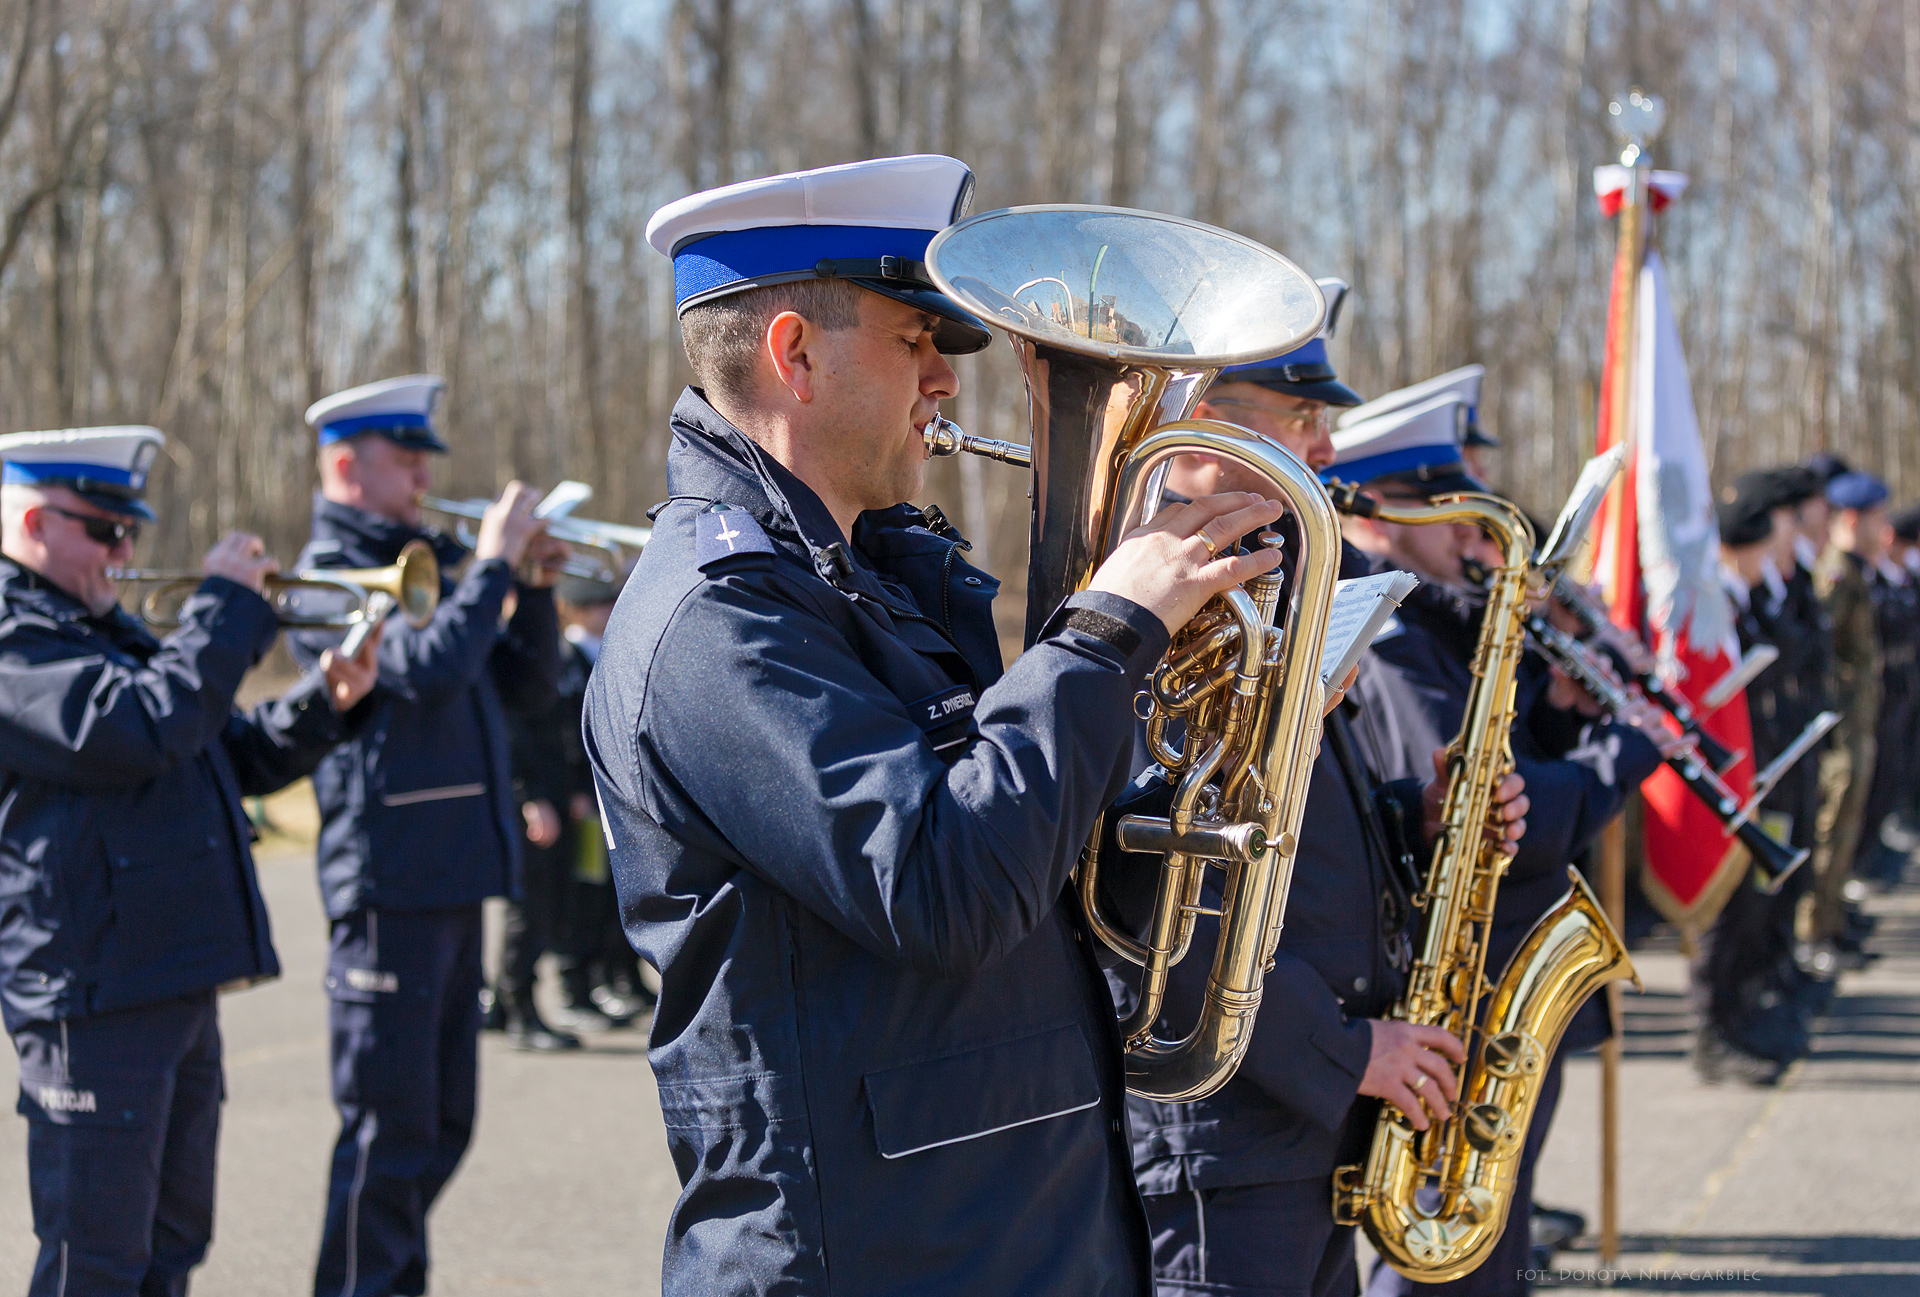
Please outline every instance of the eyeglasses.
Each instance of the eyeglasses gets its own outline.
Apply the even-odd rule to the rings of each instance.
[[[84,514],[49,505],[50,511],[79,522],[88,538],[96,543],[111,549],[123,543],[137,542],[141,532],[141,524],[93,515]]]
[[[1249,401],[1230,397],[1208,398],[1208,404],[1238,406],[1258,411],[1282,426],[1304,433],[1316,433],[1331,429],[1333,421],[1331,407],[1321,404],[1318,409],[1281,411]]]

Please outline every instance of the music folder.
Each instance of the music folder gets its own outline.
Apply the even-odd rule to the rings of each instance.
[[[1345,677],[1409,593],[1419,584],[1418,578],[1404,571],[1392,571],[1338,582],[1331,609],[1320,672],[1323,687],[1331,693]]]

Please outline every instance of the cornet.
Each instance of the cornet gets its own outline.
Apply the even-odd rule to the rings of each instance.
[[[568,575],[616,583],[629,565],[629,551],[636,555],[650,540],[650,528],[572,518],[570,509],[592,497],[592,488],[584,483],[570,480],[561,482],[535,508],[534,515],[547,523],[547,534],[572,546],[602,551],[606,556],[604,563],[576,553],[560,565],[559,570]],[[419,499],[423,508],[465,520],[478,521],[495,501],[478,497],[461,500],[425,495]],[[470,549],[474,547],[475,534],[462,522],[456,532],[457,538]]]
[[[424,626],[434,613],[440,596],[439,566],[430,546],[423,540],[408,541],[396,562],[385,567],[358,569],[309,569],[287,576],[266,577],[264,593],[283,628],[352,629],[381,619],[395,607],[415,628]],[[143,620],[160,630],[179,627],[179,608],[205,578],[203,574],[183,570],[125,569],[109,572],[116,581],[153,587],[144,592],[136,608]],[[331,610],[302,606],[320,592],[332,596],[342,604]]]

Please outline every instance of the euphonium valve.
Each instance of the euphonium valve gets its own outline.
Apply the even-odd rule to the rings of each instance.
[[[1162,856],[1151,914],[1143,928],[1109,912],[1101,889],[1101,830],[1083,853],[1077,879],[1088,922],[1100,939],[1141,968],[1137,1008],[1123,1021],[1129,1089],[1168,1102],[1202,1097],[1226,1083],[1245,1052],[1281,925],[1324,702],[1318,667],[1338,570],[1339,525],[1323,486],[1299,459],[1241,426],[1187,418],[1220,367],[1287,352],[1318,332],[1326,308],[1313,280],[1276,253],[1238,235],[1161,214],[1092,207],[1029,207],[985,213],[947,228],[930,244],[925,261],[941,290],[1009,334],[1026,378],[1032,434],[1029,446],[973,437],[938,417],[923,430],[930,456],[966,451],[1034,470],[1027,638],[1030,644],[1063,599],[1081,589],[1124,535],[1157,509],[1164,469],[1176,456],[1204,453],[1258,474],[1285,505],[1297,538],[1287,579],[1271,573],[1215,599],[1175,634],[1143,697],[1149,735],[1173,795],[1167,816],[1123,816],[1115,826],[1120,849]],[[1217,917],[1220,929],[1200,1017],[1180,1035],[1165,1035],[1161,1012],[1168,972],[1187,952],[1202,917]],[[1201,905],[1208,873],[1218,868],[1226,879],[1218,908]]]

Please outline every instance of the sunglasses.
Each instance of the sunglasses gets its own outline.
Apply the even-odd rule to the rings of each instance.
[[[94,542],[111,549],[125,542],[137,542],[141,532],[141,523],[79,513],[49,504],[50,511],[80,523],[87,537]]]

